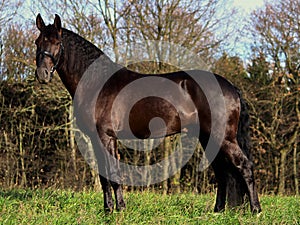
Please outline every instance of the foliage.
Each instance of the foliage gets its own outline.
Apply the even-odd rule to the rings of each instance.
[[[76,161],[76,157],[72,158],[71,149],[68,140],[70,135],[69,126],[70,122],[68,112],[71,103],[70,98],[66,91],[61,85],[57,86],[54,85],[41,87],[33,80],[28,80],[25,82],[16,82],[2,81],[0,87],[0,118],[1,122],[0,137],[0,142],[1,174],[0,183],[2,187],[13,187],[15,186],[35,188],[43,186],[45,187],[49,186],[81,188],[86,184],[81,184],[73,178],[79,177],[82,172],[76,170],[72,171],[72,161]],[[68,176],[71,172],[75,172],[76,176]],[[59,80],[53,79],[54,84]]]
[[[246,68],[244,70],[241,62],[234,56],[228,56],[225,54],[217,60],[214,70],[228,78],[243,91],[244,98],[247,100],[251,119],[251,127],[252,147],[257,171],[259,190],[261,187],[264,192],[287,193],[291,192],[299,194],[299,178],[300,173],[299,162],[299,131],[300,127],[299,94],[300,86],[299,79],[300,75],[299,66],[299,29],[296,29],[299,25],[296,14],[300,6],[298,0],[291,0],[287,1],[279,1],[272,3],[266,3],[264,7],[253,11],[251,17],[251,21],[247,27],[251,32],[251,37],[254,41],[252,45],[252,55]]]
[[[299,27],[299,15],[300,5],[298,0],[291,0],[287,1],[281,0],[274,3],[268,3],[261,9],[256,10],[252,14],[252,23],[250,29],[252,32],[253,39],[257,40],[253,46],[252,45],[254,52],[263,53],[270,61],[270,68],[272,71],[273,79],[277,79],[279,83],[285,83],[285,86],[299,84],[299,77],[297,67],[299,63],[299,40],[300,36]]]
[[[266,3],[264,7],[253,12],[252,15],[252,23],[248,25],[252,33],[253,39],[257,40],[252,46],[255,57],[252,60],[252,65],[249,65],[248,70],[255,86],[251,85],[252,93],[249,99],[251,103],[251,107],[255,117],[253,122],[253,132],[259,136],[258,145],[259,152],[263,154],[259,156],[261,159],[268,158],[270,166],[262,169],[268,176],[272,175],[278,185],[278,193],[286,193],[286,187],[292,185],[296,193],[299,194],[299,133],[300,129],[299,96],[300,85],[299,80],[299,40],[300,36],[298,14],[300,7],[299,1],[295,0],[285,1],[281,0],[273,3]],[[288,171],[294,173],[287,176]],[[293,182],[287,180],[291,177]],[[257,76],[258,80],[253,79]]]
[[[20,81],[34,73],[33,72],[34,68],[33,66],[35,57],[35,50],[33,41],[28,41],[34,39],[33,30],[28,30],[17,24],[14,24],[8,28],[7,27],[5,31],[6,35],[3,38],[3,45],[5,46],[4,51],[4,55],[2,72],[0,75],[0,80],[16,80]]]

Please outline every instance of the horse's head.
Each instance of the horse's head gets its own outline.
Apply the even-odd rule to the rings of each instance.
[[[37,47],[36,56],[36,63],[37,67],[36,72],[36,77],[40,83],[48,83],[52,78],[54,72],[57,68],[61,59],[63,50],[62,39],[62,34],[61,21],[59,16],[55,14],[54,24],[48,25],[46,26],[40,14],[38,14],[36,19],[36,23],[37,27],[40,31],[40,35],[35,42]]]

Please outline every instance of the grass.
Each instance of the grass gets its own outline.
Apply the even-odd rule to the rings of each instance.
[[[127,209],[122,212],[116,212],[110,215],[104,215],[102,193],[90,192],[57,191],[27,190],[11,190],[9,191],[0,191],[0,224],[107,224],[153,224],[157,225],[162,224],[227,224],[300,224],[300,197],[264,196],[260,197],[263,210],[262,214],[257,215],[253,215],[249,212],[248,207],[244,209],[227,210],[222,213],[213,213],[214,199],[214,195],[199,195],[191,194],[163,195],[151,192],[133,193],[126,193],[125,196],[127,204]]]

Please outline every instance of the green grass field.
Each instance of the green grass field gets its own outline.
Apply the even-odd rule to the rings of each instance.
[[[0,191],[0,224],[107,224],[190,224],[295,224],[300,224],[300,197],[261,196],[261,203],[264,211],[258,215],[252,215],[249,211],[247,206],[246,209],[227,210],[222,213],[213,213],[214,199],[214,194],[208,195],[185,194],[169,195],[162,195],[157,193],[147,192],[138,193],[138,192],[125,194],[127,205],[127,209],[122,212],[116,212],[110,215],[105,215],[103,209],[103,204],[102,193],[89,192],[49,191],[12,190],[10,191]]]

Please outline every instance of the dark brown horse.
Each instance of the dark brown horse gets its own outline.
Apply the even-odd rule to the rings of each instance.
[[[260,212],[261,208],[255,186],[251,156],[249,149],[248,120],[246,105],[238,89],[225,79],[220,76],[199,70],[174,72],[169,74],[156,74],[154,78],[162,78],[157,83],[150,81],[155,75],[147,75],[128,70],[112,62],[102,51],[80,36],[62,27],[60,17],[55,15],[54,24],[46,26],[39,13],[36,19],[36,24],[41,33],[36,41],[37,50],[36,55],[36,76],[40,83],[49,83],[55,70],[56,70],[65,86],[73,98],[78,125],[83,131],[91,137],[100,172],[100,179],[104,194],[104,210],[112,211],[114,207],[111,186],[114,190],[117,211],[125,208],[121,186],[122,180],[118,158],[117,139],[121,133],[126,136],[129,130],[138,138],[158,137],[180,133],[183,128],[191,132],[197,128],[200,132],[199,139],[203,147],[208,153],[208,160],[212,164],[218,185],[215,212],[225,209],[226,196],[234,196],[238,198],[232,205],[242,204],[243,195],[247,193],[252,212]],[[135,97],[136,93],[129,92],[118,94],[133,82],[146,97],[131,106],[127,100]],[[149,123],[156,117],[162,118],[165,130],[159,124],[154,126],[150,129]],[[153,97],[151,93],[143,93],[150,85],[160,97]],[[125,121],[127,111],[129,122]],[[118,160],[109,160],[110,156]],[[87,78],[86,74],[93,74]],[[163,89],[169,89],[165,91],[159,92]]]

